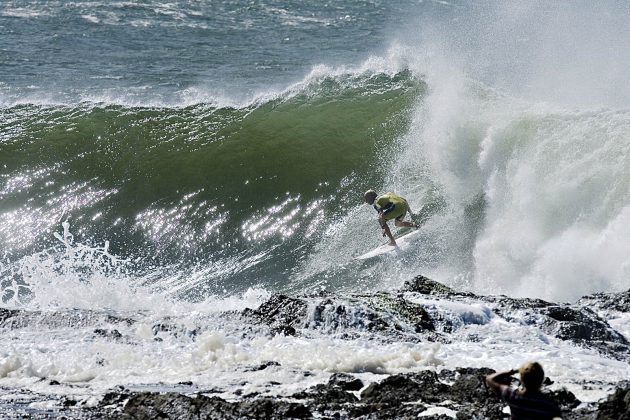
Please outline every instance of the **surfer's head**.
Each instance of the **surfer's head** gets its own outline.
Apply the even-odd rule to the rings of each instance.
[[[544,371],[541,365],[537,362],[526,362],[519,370],[521,382],[525,388],[530,391],[535,391],[539,389],[542,385],[544,378]]]
[[[373,190],[370,189],[364,193],[364,199],[366,203],[372,205],[374,202],[377,196],[377,193]]]

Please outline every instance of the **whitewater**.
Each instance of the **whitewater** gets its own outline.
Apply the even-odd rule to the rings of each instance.
[[[517,310],[506,317],[493,302],[473,297],[457,300],[406,293],[404,298],[455,325],[442,342],[420,339],[404,326],[402,336],[381,336],[365,328],[363,293],[397,293],[405,282],[420,274],[460,291],[578,305],[584,295],[627,291],[630,285],[630,90],[625,80],[630,44],[622,29],[630,19],[629,7],[620,1],[595,4],[460,2],[342,2],[338,4],[255,2],[70,2],[13,0],[0,5],[0,32],[6,41],[0,61],[0,285],[2,289],[0,355],[1,412],[6,413],[51,413],[69,396],[89,408],[116,386],[140,390],[195,390],[234,400],[248,394],[287,396],[327,380],[335,372],[351,373],[368,383],[395,373],[475,367],[511,369],[530,359],[541,360],[548,376],[586,402],[596,402],[630,374],[626,361],[541,331]],[[361,202],[368,188],[399,193],[426,219],[413,249],[401,256],[359,261],[352,258],[383,244],[373,209]],[[271,334],[266,326],[250,324],[239,315],[256,309],[277,294],[306,297],[308,312],[295,334]],[[334,312],[318,319],[318,296],[333,296],[350,308],[352,322],[343,324]],[[597,309],[612,328],[630,340],[630,319],[625,312]],[[397,319],[401,313],[380,308],[383,319]],[[250,367],[276,361],[270,370]]]

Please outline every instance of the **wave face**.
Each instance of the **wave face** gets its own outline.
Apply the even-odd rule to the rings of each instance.
[[[67,221],[75,241],[90,242],[106,238],[111,242],[110,251],[121,258],[141,259],[136,270],[145,270],[156,265],[182,275],[190,269],[206,273],[179,287],[179,293],[191,299],[203,290],[205,294],[240,289],[260,282],[281,287],[331,221],[360,200],[355,191],[382,182],[383,170],[373,167],[408,129],[413,105],[424,92],[424,85],[407,71],[391,75],[381,74],[342,75],[317,78],[282,95],[240,108],[200,105],[182,108],[132,108],[121,106],[45,106],[23,105],[2,109],[1,152],[6,167],[0,181],[0,194],[2,198],[0,238],[8,256],[17,259],[36,252]]]
[[[16,0],[0,11],[0,19],[13,36],[28,39],[23,50],[9,51],[0,82],[0,269],[5,302],[21,294],[47,304],[83,305],[68,296],[86,281],[140,285],[178,299],[193,300],[243,293],[254,285],[270,291],[358,290],[394,287],[420,273],[474,292],[569,300],[597,291],[616,291],[629,288],[630,148],[630,92],[625,79],[629,40],[618,41],[628,23],[627,5],[616,1],[605,5],[418,2],[389,4],[370,2],[320,6],[296,2],[293,9],[269,3],[221,2],[219,9],[176,3],[147,2],[142,4],[85,2],[41,2],[37,8]],[[411,251],[363,263],[351,259],[383,242],[372,210],[360,202],[367,188],[401,193],[426,222]],[[87,53],[101,44],[100,54],[69,54],[64,57],[86,70],[71,72],[54,50],[73,37],[60,39],[44,54],[33,27],[52,34],[63,22],[61,9],[70,16],[71,33],[87,34],[77,51]],[[74,278],[56,298],[50,284]],[[121,306],[120,295],[101,305]]]

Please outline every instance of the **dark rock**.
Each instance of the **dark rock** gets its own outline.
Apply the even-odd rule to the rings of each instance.
[[[627,340],[620,334],[611,328],[605,320],[601,319],[598,315],[588,308],[577,310],[567,306],[550,306],[542,310],[541,313],[550,319],[544,324],[551,327],[555,336],[561,339],[582,340],[592,341],[597,340],[609,341],[627,344]]]
[[[405,282],[401,291],[406,292],[413,292],[430,295],[449,295],[457,293],[452,289],[436,281],[430,279],[421,275],[419,275],[413,279]]]
[[[348,403],[356,403],[357,399],[353,394],[337,388],[330,387],[327,385],[319,384],[306,391],[299,392],[292,395],[292,398],[303,400],[309,400],[319,406],[324,406],[328,409]]]
[[[269,367],[274,366],[280,366],[280,363],[279,363],[275,361],[268,361],[264,362],[259,365],[253,366],[245,369],[245,371],[258,371],[266,369]]]
[[[426,410],[426,406],[422,404],[413,404],[398,406],[390,406],[379,404],[375,404],[373,405],[356,405],[348,409],[348,417],[373,420],[381,420],[402,419],[406,420],[417,419],[420,413]],[[451,417],[443,417],[432,416],[428,417],[423,417],[423,419],[433,420],[438,419],[451,420]]]
[[[497,308],[495,312],[502,315],[507,315],[506,312],[521,311],[535,310],[548,307],[554,304],[541,299],[523,298],[512,298],[504,296],[483,296],[482,299],[486,301],[497,303]],[[529,311],[529,313],[535,313],[535,311]]]
[[[329,386],[341,389],[347,391],[356,391],[360,390],[364,386],[363,382],[359,379],[347,374],[343,373],[334,373],[330,378],[328,384]]]
[[[432,318],[426,310],[421,305],[408,301],[401,296],[393,296],[387,293],[380,292],[373,295],[366,295],[361,297],[366,298],[366,304],[374,311],[373,318],[379,320],[379,325],[378,329],[382,330],[395,329],[399,330],[403,329],[402,325],[409,325],[415,332],[434,331],[435,329]],[[382,319],[380,314],[388,314],[399,323],[386,322]]]
[[[123,408],[123,412],[120,418],[127,419],[176,419],[180,420],[195,419],[241,419],[245,418],[264,419],[307,418],[313,417],[311,411],[301,404],[287,402],[265,398],[251,401],[229,402],[217,397],[208,397],[201,395],[191,397],[175,393],[160,394],[156,393],[139,393],[131,396]]]
[[[570,411],[574,409],[581,404],[581,401],[576,398],[576,396],[565,388],[563,388],[558,390],[545,392],[545,394],[559,405],[563,411]]]
[[[54,386],[60,385],[60,382],[59,382],[55,380],[51,380],[49,383],[49,385]]]
[[[503,411],[505,404],[498,399],[498,397],[493,396],[489,396],[485,402],[465,405],[459,409],[456,415],[456,420],[504,420],[507,418]]]
[[[604,401],[599,404],[597,416],[597,420],[630,420],[630,382],[622,382],[616,389],[612,395],[611,395]]]
[[[584,297],[577,302],[584,306],[596,307],[600,309],[611,310],[627,313],[630,312],[630,290],[618,293],[599,293]]]
[[[287,325],[282,325],[271,328],[270,333],[273,336],[279,335],[290,336],[295,336],[297,332],[295,328],[293,326]]]
[[[581,306],[575,307],[566,304],[560,305],[551,303],[538,299],[517,299],[500,296],[486,296],[481,299],[495,304],[494,312],[509,322],[516,322],[536,326],[543,332],[563,340],[569,340],[581,346],[595,349],[606,356],[621,360],[630,360],[630,344],[624,336],[615,330],[603,319],[590,308]]]
[[[376,384],[372,382],[361,394],[361,401],[364,403],[388,405],[399,405],[406,402],[415,402],[420,400],[423,402],[438,402],[444,400],[449,387],[439,381],[436,374],[430,371],[423,371],[418,373],[408,374],[393,375]]]
[[[178,382],[178,385],[191,386],[193,385],[193,382],[191,381],[181,381],[183,382]]]
[[[14,310],[2,308],[0,308],[0,325],[4,326],[5,322],[9,319],[19,314],[21,312],[18,310]]]
[[[462,372],[457,378],[449,390],[449,399],[463,404],[467,403],[485,401],[488,397],[488,391],[485,385],[484,380],[487,370],[472,370],[469,372]]]
[[[130,395],[125,389],[121,387],[117,387],[111,391],[106,393],[101,400],[99,405],[102,407],[105,406],[115,405],[119,405],[125,402],[130,396]]]
[[[117,330],[115,329],[111,330],[105,329],[100,329],[100,328],[93,331],[95,335],[107,338],[115,339],[116,340],[120,339],[123,337],[121,333]]]
[[[425,330],[434,331],[435,327],[433,321],[428,313],[421,305],[410,302],[399,296],[397,299],[397,312],[411,322],[416,332],[421,332]]]
[[[272,296],[268,301],[264,302],[261,306],[254,310],[247,308],[242,312],[243,316],[248,317],[273,327],[280,328],[291,327],[295,332],[295,327],[302,323],[307,314],[307,306],[306,302],[300,299],[290,297],[280,294]],[[292,331],[290,330],[279,330],[282,331]],[[286,335],[294,335],[290,333]]]
[[[126,326],[130,326],[134,324],[135,322],[136,321],[130,318],[115,316],[110,314],[106,314],[105,317],[105,321],[111,324],[125,324]]]
[[[155,335],[161,332],[169,332],[178,329],[174,326],[169,324],[164,323],[160,323],[152,326],[152,331],[154,335]]]
[[[610,357],[620,360],[628,360],[630,356],[630,344],[624,336],[610,327],[608,323],[589,308],[580,308],[576,309],[566,306],[553,305],[541,310],[541,314],[545,316],[544,320],[539,324],[542,330],[563,340],[570,340],[582,346],[593,348]]]

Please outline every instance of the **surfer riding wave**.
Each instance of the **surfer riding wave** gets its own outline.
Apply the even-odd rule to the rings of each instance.
[[[396,242],[386,222],[393,219],[396,227],[406,227],[415,228],[419,227],[415,223],[403,221],[407,212],[412,213],[408,203],[405,198],[390,192],[379,195],[373,190],[367,190],[364,195],[365,202],[373,206],[379,214],[378,218],[379,224],[383,230],[383,236],[389,237],[389,244],[393,246],[397,246]]]

